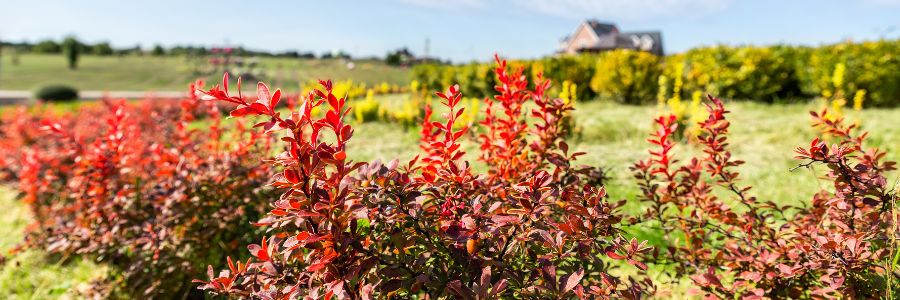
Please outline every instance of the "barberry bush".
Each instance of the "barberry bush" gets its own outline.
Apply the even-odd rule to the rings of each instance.
[[[823,164],[829,169],[823,177],[833,185],[811,196],[812,200],[801,206],[778,205],[785,199],[765,200],[754,197],[749,186],[742,185],[737,168],[745,162],[732,158],[727,137],[730,124],[726,118],[727,111],[720,99],[710,98],[707,120],[700,122],[701,133],[698,139],[704,154],[681,164],[672,153],[677,143],[672,139],[678,126],[673,115],[660,116],[655,121],[658,127],[649,140],[652,145],[651,158],[634,164],[633,169],[648,208],[643,216],[644,220],[664,233],[667,238],[665,245],[653,253],[652,262],[665,266],[673,278],[688,276],[711,298],[848,298],[867,299],[884,297],[892,287],[891,248],[896,247],[895,220],[892,213],[898,198],[884,174],[895,169],[895,163],[883,161],[885,152],[863,147],[868,133],[856,133],[856,125],[845,125],[841,118],[825,118],[826,112],[813,112],[814,125],[828,136],[814,138],[808,147],[800,147],[796,151],[801,167]]]
[[[691,281],[699,292],[711,299],[814,298],[890,298],[897,287],[897,194],[887,174],[896,168],[883,151],[866,147],[867,134],[828,110],[811,113],[818,137],[796,151],[799,168],[824,168],[822,191],[796,199],[758,199],[738,171],[743,163],[730,152],[728,109],[718,98],[708,98],[705,112],[690,122],[669,114],[656,117],[649,158],[632,167],[645,211],[633,216],[623,212],[624,202],[607,195],[603,170],[578,164],[581,152],[573,151],[565,140],[572,130],[574,100],[551,97],[554,90],[539,70],[509,67],[506,61],[495,58],[493,96],[484,99],[480,114],[464,109],[463,89],[454,84],[436,95],[440,108],[416,102],[408,120],[421,120],[419,155],[408,161],[353,162],[354,113],[331,81],[319,81],[319,88],[292,98],[259,82],[254,96],[230,92],[227,73],[220,85],[204,91],[202,81],[191,85],[191,98],[180,101],[130,103],[108,100],[73,114],[36,109],[0,116],[0,180],[17,184],[36,221],[28,227],[24,247],[38,247],[65,257],[79,254],[113,265],[119,293],[138,298],[199,298],[211,295],[261,299],[504,298],[539,298],[638,299],[653,296],[662,280]],[[703,154],[680,161],[678,131],[687,121],[694,124],[690,140]],[[627,236],[631,225],[653,228],[666,238],[655,244]],[[226,124],[219,115],[224,108],[237,120]],[[242,122],[248,117],[259,121],[251,127]]]
[[[85,255],[115,266],[118,294],[144,297],[182,297],[196,292],[189,280],[203,273],[209,263],[219,263],[218,257],[233,252],[258,229],[248,224],[262,215],[271,190],[264,186],[269,168],[258,160],[269,152],[267,138],[239,124],[228,133],[243,138],[234,142],[223,137],[227,128],[221,124],[217,107],[195,99],[186,99],[179,102],[145,102],[133,104],[117,101],[106,101],[101,105],[88,106],[75,114],[57,115],[46,113],[35,116],[25,112],[2,124],[7,150],[3,158],[19,160],[4,164],[8,180],[16,180],[36,221],[28,227],[24,247],[38,247],[63,256]],[[200,117],[209,121],[209,128],[202,130],[188,129],[188,123]]]
[[[610,201],[600,181],[599,170],[573,165],[580,153],[572,153],[562,138],[562,117],[572,107],[563,100],[547,97],[548,80],[528,81],[521,68],[511,72],[499,57],[495,71],[498,76],[497,96],[485,100],[487,117],[481,122],[479,159],[490,167],[485,173],[476,173],[463,157],[460,140],[470,128],[454,126],[465,110],[459,106],[462,96],[457,85],[437,94],[446,110],[442,121],[433,120],[433,110],[427,108],[421,132],[422,154],[408,162],[365,163],[348,160],[348,144],[354,129],[343,120],[350,111],[344,98],[334,95],[331,81],[321,81],[321,88],[308,94],[297,109],[284,117],[274,107],[279,103],[281,91],[270,92],[267,86],[259,83],[256,103],[228,93],[227,81],[202,95],[206,98],[238,104],[231,116],[263,116],[259,125],[271,134],[279,133],[286,150],[269,160],[275,170],[270,184],[284,193],[272,201],[270,213],[256,224],[269,228],[258,244],[247,246],[253,257],[245,262],[228,260],[229,268],[216,274],[213,269],[201,287],[214,293],[257,298],[323,298],[449,297],[472,299],[507,297],[546,298],[643,298],[655,289],[647,278],[641,256],[651,249],[643,242],[622,237],[620,201]],[[633,276],[613,276],[610,270],[631,267]],[[311,111],[324,105],[325,116],[314,117]],[[537,105],[529,111],[524,104],[530,100]]]

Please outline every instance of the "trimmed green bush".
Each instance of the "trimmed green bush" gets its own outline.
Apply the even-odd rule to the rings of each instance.
[[[69,86],[61,85],[50,85],[39,88],[35,93],[33,98],[46,101],[67,101],[76,100],[78,97],[78,91],[74,88]]]

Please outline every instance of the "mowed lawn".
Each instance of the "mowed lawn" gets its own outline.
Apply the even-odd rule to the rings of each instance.
[[[0,207],[4,207],[4,212],[0,216],[0,256],[6,256],[6,261],[0,264],[0,299],[79,299],[78,290],[84,291],[91,280],[101,280],[106,278],[108,269],[102,266],[83,258],[73,257],[63,260],[58,257],[49,257],[45,252],[38,250],[26,250],[12,255],[7,252],[22,242],[25,226],[32,221],[26,206],[17,200],[17,192],[8,186],[0,186]]]
[[[185,91],[189,83],[197,79],[204,79],[209,84],[217,84],[221,79],[224,70],[212,68],[204,59],[189,59],[183,56],[101,56],[85,55],[80,58],[77,69],[69,70],[65,59],[62,55],[20,54],[18,64],[12,64],[13,57],[4,53],[0,70],[0,90],[32,90],[48,84],[64,84],[83,90],[174,91]],[[379,61],[365,60],[354,61],[352,70],[343,61],[336,59],[302,59],[267,57],[259,57],[256,69],[262,80],[291,92],[299,89],[299,83],[319,78],[329,78],[335,80],[351,79],[357,82],[365,82],[371,85],[385,82],[404,86],[409,80],[409,73],[407,68],[389,66]]]
[[[809,142],[817,133],[810,125],[809,111],[821,108],[819,103],[784,105],[768,105],[744,102],[730,102],[725,105],[734,113],[728,115],[733,125],[729,138],[734,157],[748,162],[739,168],[744,184],[753,186],[752,193],[762,200],[772,200],[779,204],[802,205],[808,202],[814,192],[822,188],[828,188],[829,183],[818,178],[827,170],[824,166],[789,171],[800,162],[793,158],[793,150],[799,146],[808,146]],[[628,106],[599,101],[577,102],[575,114],[580,133],[569,140],[574,149],[588,153],[579,160],[583,164],[603,167],[611,178],[607,185],[611,198],[627,200],[626,213],[635,215],[643,211],[644,205],[635,199],[638,191],[628,169],[635,161],[646,158],[649,145],[645,140],[652,129],[652,120],[660,111],[655,106]],[[95,265],[76,259],[69,259],[72,263],[60,265],[43,259],[39,253],[32,251],[21,257],[21,267],[8,264],[0,269],[0,294],[25,291],[24,299],[34,295],[41,297],[57,292],[64,293],[86,279],[102,276]],[[347,155],[356,161],[389,160],[396,158],[406,161],[418,154],[418,129],[385,122],[358,123]],[[900,160],[900,109],[867,109],[861,112],[851,111],[844,112],[849,122],[858,122],[863,129],[870,131],[869,145],[878,147],[887,151],[889,160]],[[7,249],[19,237],[27,212],[11,198],[12,191],[6,189],[0,196],[3,205],[15,208],[2,219],[5,234],[0,245]],[[684,296],[690,285],[688,278],[673,286],[662,277],[657,277],[660,292],[671,292],[675,294],[661,294],[660,298]],[[628,234],[659,244],[664,237],[642,225],[628,227]],[[377,98],[387,110],[398,108],[407,95],[394,95]],[[700,153],[697,147],[688,143],[682,143],[674,150],[681,159]],[[477,156],[476,142],[470,137],[464,146],[469,160],[474,162]],[[889,180],[893,183],[898,181],[898,173],[893,171]],[[661,269],[653,267],[651,273],[659,276]],[[483,170],[485,165],[475,162],[476,169]],[[34,287],[30,295],[26,287]],[[20,273],[28,276],[19,279]]]
[[[747,162],[739,168],[744,183],[754,186],[753,193],[762,200],[770,199],[783,204],[796,204],[808,200],[813,193],[827,183],[818,180],[816,174],[822,174],[826,169],[821,166],[810,169],[789,170],[798,165],[793,152],[799,146],[807,147],[818,131],[812,128],[809,111],[823,108],[819,103],[773,105],[745,102],[726,102],[726,108],[732,112],[727,117],[731,121],[730,148],[736,158]],[[575,117],[579,133],[568,140],[575,150],[586,152],[577,162],[604,168],[611,179],[608,185],[613,198],[633,199],[637,192],[629,168],[635,161],[648,158],[650,145],[646,140],[654,128],[651,120],[661,112],[656,106],[639,106],[623,105],[600,101],[576,103]],[[395,158],[407,160],[420,152],[417,146],[418,132],[416,128],[407,129],[391,123],[372,122],[357,125],[348,154],[358,160],[369,161],[376,159],[388,160]],[[870,131],[868,145],[888,151],[887,159],[900,161],[900,109],[867,109],[862,111],[844,110],[845,117],[848,123],[858,123],[863,130]],[[699,148],[691,143],[683,142],[675,147],[676,156],[682,159],[701,154]],[[470,138],[464,145],[469,160],[474,162],[478,157],[474,139]],[[405,95],[381,97],[388,110],[396,107]],[[475,161],[475,168],[483,170],[483,166]]]

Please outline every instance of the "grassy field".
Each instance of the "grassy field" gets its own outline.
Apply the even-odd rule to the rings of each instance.
[[[71,258],[62,262],[57,258],[53,258],[38,250],[27,250],[10,256],[4,264],[0,264],[0,298],[7,299],[41,299],[78,298],[77,291],[85,288],[90,281],[103,278],[108,270],[102,266],[80,258]],[[7,251],[22,241],[25,226],[30,222],[30,217],[25,206],[16,200],[16,192],[8,187],[0,186],[0,206],[6,210],[0,217],[0,227],[2,231],[0,235],[0,255],[6,255]]]
[[[825,170],[824,166],[788,171],[799,163],[793,159],[793,148],[807,145],[817,132],[810,127],[808,111],[819,108],[821,104],[770,105],[742,102],[725,104],[731,111],[732,129],[730,139],[735,157],[748,162],[740,168],[744,184],[755,186],[751,192],[762,200],[771,200],[781,204],[806,204],[814,192],[829,184],[817,178]],[[627,106],[598,101],[577,103],[575,117],[581,132],[569,142],[576,150],[588,152],[579,161],[584,164],[599,166],[607,170],[611,179],[607,187],[612,198],[628,200],[627,213],[636,214],[643,210],[643,205],[634,199],[638,192],[627,168],[634,162],[648,157],[646,138],[652,127],[651,120],[659,111],[655,106]],[[5,266],[0,274],[0,294],[21,291],[26,287],[34,287],[37,295],[47,295],[52,291],[75,286],[84,279],[97,277],[98,268],[80,261],[60,266],[43,262],[39,253],[32,253],[16,259],[25,260],[21,267]],[[418,132],[392,123],[372,122],[357,125],[348,153],[356,161],[388,160],[397,158],[403,161],[408,160],[418,153]],[[852,111],[846,112],[849,122],[859,122],[863,129],[871,132],[869,144],[887,150],[889,160],[900,160],[900,127],[897,122],[900,117],[900,109],[868,109],[861,112]],[[0,246],[8,247],[21,237],[24,210],[12,200],[10,190],[5,190],[0,204],[14,208],[13,212],[5,214],[1,225],[8,231],[0,240]],[[656,242],[663,238],[657,232],[637,226],[628,229],[630,234]],[[673,286],[661,286],[660,291],[676,291],[660,297],[683,296],[690,285],[689,280]],[[399,107],[407,95],[394,95],[378,98],[387,109]],[[690,144],[680,144],[675,151],[677,156],[685,158],[700,151]],[[474,142],[470,139],[464,146],[469,160],[474,162],[477,154]],[[889,179],[893,182],[898,180],[896,171]],[[17,278],[15,274],[28,274],[26,279]],[[476,169],[484,169],[483,165],[476,163]]]
[[[2,55],[2,69],[0,69],[0,90],[33,90],[38,87],[49,84],[66,84],[81,90],[132,90],[139,91],[186,90],[189,83],[200,77],[210,83],[217,83],[221,80],[222,70],[214,70],[206,66],[205,62],[192,62],[181,56],[156,57],[152,56],[82,56],[76,70],[68,70],[65,58],[61,55],[24,54],[19,56],[19,64],[13,64],[11,55]],[[288,91],[294,91],[300,89],[296,82],[305,82],[312,79],[325,78],[336,80],[352,79],[356,81],[372,84],[387,82],[391,84],[405,85],[409,79],[408,69],[388,66],[379,61],[354,61],[355,67],[351,70],[339,60],[307,60],[283,58],[259,58],[258,68],[262,71],[263,77],[268,83],[279,86]]]
[[[806,200],[820,185],[815,175],[805,169],[788,172],[799,162],[793,159],[793,150],[799,146],[806,146],[817,133],[810,126],[809,110],[819,110],[820,104],[769,105],[745,102],[732,102],[725,105],[732,112],[729,116],[732,126],[730,138],[732,150],[737,158],[748,162],[740,170],[746,183],[758,187],[753,190],[759,198],[774,199],[781,203],[796,203]],[[599,101],[577,103],[575,114],[580,134],[569,141],[577,150],[588,152],[578,160],[584,164],[604,167],[612,178],[610,188],[614,197],[632,199],[636,191],[628,167],[639,159],[646,159],[649,144],[645,141],[652,128],[652,119],[660,112],[655,106],[638,106],[622,105]],[[350,155],[364,161],[398,158],[402,160],[408,160],[418,153],[417,142],[418,134],[417,130],[406,130],[395,124],[374,122],[358,125],[349,151]],[[862,129],[870,131],[869,145],[878,147],[887,151],[889,160],[900,160],[900,126],[895,125],[900,115],[900,109],[868,109],[860,112],[852,111],[845,112],[848,122],[859,122]],[[691,144],[684,143],[675,148],[676,155],[683,158],[700,152]],[[405,95],[381,97],[388,108],[396,107]],[[470,140],[465,146],[470,160],[474,162],[476,149]],[[475,168],[484,167],[476,163]],[[824,171],[819,167],[814,171]]]

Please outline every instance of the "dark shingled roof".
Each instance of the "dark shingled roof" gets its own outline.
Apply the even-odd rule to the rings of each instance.
[[[647,32],[631,32],[621,33],[619,36],[619,43],[625,48],[627,48],[645,51],[661,56],[664,54],[662,40],[660,31],[649,31]]]
[[[664,55],[661,35],[660,31],[633,32],[620,32],[615,24],[599,22],[595,19],[585,21],[585,23],[598,39],[591,44],[580,47],[578,51],[605,51],[615,49],[631,49],[645,51],[661,56]],[[562,39],[562,43],[569,43],[572,37],[568,36]]]
[[[614,24],[606,23],[602,23],[596,20],[588,20],[587,23],[598,37],[601,36],[616,32],[618,32],[617,28]]]

